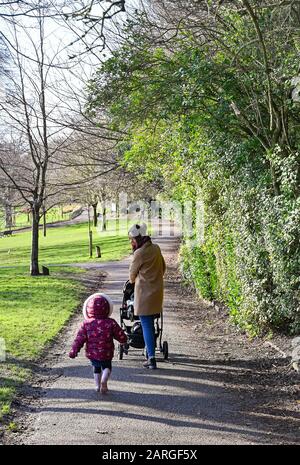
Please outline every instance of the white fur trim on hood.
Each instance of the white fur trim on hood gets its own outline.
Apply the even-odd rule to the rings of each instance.
[[[135,224],[129,229],[128,233],[129,237],[134,238],[140,235],[143,236],[145,236],[147,231],[147,225],[144,223],[140,225],[136,224]]]
[[[95,293],[91,295],[85,300],[85,301],[83,305],[83,315],[85,320],[89,319],[88,318],[87,313],[87,306],[88,302],[91,298],[101,296],[105,298],[108,302],[110,307],[108,317],[110,317],[113,311],[113,307],[114,307],[112,300],[109,296],[103,293]]]

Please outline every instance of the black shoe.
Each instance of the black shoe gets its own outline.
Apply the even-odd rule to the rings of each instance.
[[[152,369],[157,369],[156,360],[154,357],[146,361],[143,365],[145,368]]]

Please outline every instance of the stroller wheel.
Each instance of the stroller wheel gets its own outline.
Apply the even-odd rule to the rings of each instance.
[[[119,343],[118,352],[118,359],[121,360],[123,359],[124,350],[122,345],[120,344]]]
[[[169,342],[165,341],[163,343],[163,350],[162,350],[165,361],[166,359],[167,361],[169,353],[168,348],[168,343]]]

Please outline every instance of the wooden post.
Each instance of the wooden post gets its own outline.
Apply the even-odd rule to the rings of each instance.
[[[92,246],[93,248],[92,243],[92,234],[90,220],[90,207],[88,204],[88,225],[89,241],[89,255],[91,259],[92,257]]]
[[[49,276],[50,275],[49,268],[44,266],[42,266],[42,274],[46,276]]]
[[[100,246],[96,246],[96,258],[101,258],[101,251]]]
[[[93,235],[92,231],[89,231],[89,250],[90,258],[92,258],[93,254],[92,250],[93,248],[93,244],[92,233]]]

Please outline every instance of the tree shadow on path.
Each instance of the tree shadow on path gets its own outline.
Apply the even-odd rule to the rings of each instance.
[[[93,391],[91,367],[86,366],[64,367],[65,376],[77,379],[91,379],[91,388],[75,388],[51,387],[45,391],[47,402],[40,407],[40,413],[65,413],[81,415],[99,415],[107,417],[108,425],[110,417],[137,420],[161,424],[172,427],[199,429],[199,439],[202,431],[239,434],[245,441],[260,443],[297,443],[296,435],[300,422],[298,415],[285,411],[283,416],[278,410],[265,408],[263,396],[259,402],[260,393],[256,392],[255,387],[245,382],[241,389],[241,375],[246,373],[249,378],[249,362],[245,367],[248,371],[244,370],[245,361],[238,360],[224,368],[224,361],[208,361],[175,356],[171,363],[160,364],[160,369],[154,372],[124,365],[114,367],[112,389],[107,396],[98,397]],[[230,383],[226,381],[226,375],[230,376]],[[136,361],[131,357],[130,362]],[[229,373],[225,372],[228,367]]]

